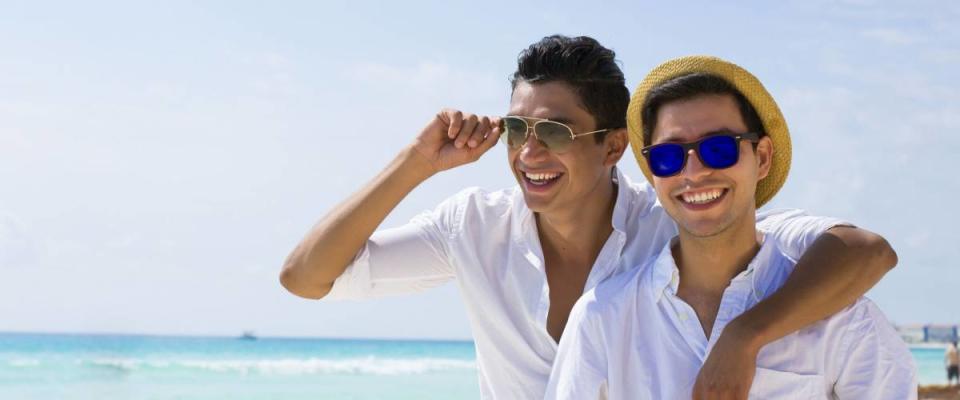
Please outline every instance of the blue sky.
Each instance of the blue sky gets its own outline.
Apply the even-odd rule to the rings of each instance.
[[[591,35],[616,51],[632,89],[655,64],[682,54],[711,54],[733,60],[754,72],[778,100],[793,134],[794,162],[787,184],[769,207],[800,207],[813,213],[844,218],[886,236],[900,254],[900,265],[869,294],[895,322],[959,322],[960,278],[955,228],[960,220],[950,199],[960,194],[951,152],[960,149],[960,86],[955,71],[960,61],[960,5],[951,2],[807,1],[736,3],[694,2],[679,8],[660,2],[435,3],[289,2],[207,2],[5,2],[0,24],[0,330],[234,335],[248,329],[264,335],[469,338],[469,327],[454,284],[415,296],[354,303],[325,303],[294,298],[278,286],[277,271],[288,252],[317,218],[376,174],[440,107],[455,107],[479,113],[503,114],[510,98],[507,80],[520,50],[547,34]],[[512,185],[503,148],[496,148],[475,164],[439,175],[418,188],[385,222],[396,226],[468,185],[494,189]],[[636,179],[643,179],[629,153],[619,165]]]

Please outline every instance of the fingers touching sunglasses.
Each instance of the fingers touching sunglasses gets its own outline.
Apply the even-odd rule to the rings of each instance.
[[[475,148],[485,141],[486,137],[494,131],[500,124],[499,118],[489,117],[463,113],[457,110],[444,109],[437,116],[447,124],[447,137],[453,140],[453,143],[456,148],[465,148],[463,147]]]

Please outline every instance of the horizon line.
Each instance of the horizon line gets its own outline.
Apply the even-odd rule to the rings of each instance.
[[[259,335],[254,332],[248,331],[241,332],[236,335],[193,333],[188,334],[168,333],[124,332],[86,331],[42,331],[8,330],[0,329],[0,335],[13,335],[86,336],[114,336],[147,337],[186,338],[195,338],[202,339],[206,338],[235,339],[242,338],[245,333],[252,333],[256,339],[312,340],[340,340],[347,341],[352,340],[385,341],[428,342],[474,342],[473,338],[421,338],[393,337],[368,337],[362,336],[354,337],[332,336],[265,335]]]

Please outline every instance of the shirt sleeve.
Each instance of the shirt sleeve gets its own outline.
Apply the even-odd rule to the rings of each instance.
[[[560,342],[557,356],[552,369],[545,398],[549,400],[558,399],[577,400],[606,399],[607,373],[607,356],[599,320],[596,320],[595,315],[587,310],[591,301],[593,292],[588,292],[575,305],[572,310]]]
[[[839,368],[834,390],[839,399],[917,399],[918,393],[917,367],[907,347],[879,309],[869,300],[861,299],[856,305],[836,352],[840,355]]]
[[[434,210],[419,215],[403,226],[378,231],[373,234],[348,268],[336,279],[330,292],[324,299],[337,300],[354,300],[420,292],[438,286],[455,278],[454,264],[450,256],[450,243],[458,236],[461,229],[461,217],[465,195],[458,195],[443,202]]]
[[[805,211],[797,209],[777,209],[756,214],[758,229],[766,233],[778,242],[778,246],[785,255],[795,261],[800,259],[804,252],[825,232],[833,227],[844,226],[855,226],[847,221],[835,218],[808,215]]]

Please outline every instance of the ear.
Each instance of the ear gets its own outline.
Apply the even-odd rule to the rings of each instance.
[[[629,143],[628,141],[627,128],[621,128],[608,132],[604,140],[605,153],[604,166],[611,166],[616,165],[623,155]]]
[[[767,177],[772,166],[773,160],[774,149],[772,141],[769,136],[763,136],[758,143],[755,154],[758,165],[758,173],[757,182]]]

